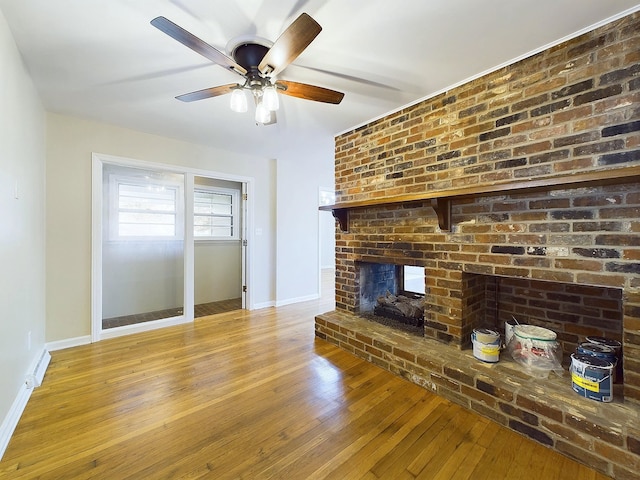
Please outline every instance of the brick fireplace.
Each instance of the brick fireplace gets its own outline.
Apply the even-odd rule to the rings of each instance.
[[[332,207],[341,224],[336,237],[336,310],[316,318],[316,335],[618,479],[636,478],[640,467],[640,170],[640,13],[634,14],[337,137],[335,162],[337,204]],[[623,341],[623,382],[617,389],[615,403],[603,404],[575,396],[567,376],[534,385],[507,360],[494,366],[478,365],[468,350],[471,330],[484,325],[502,329],[509,316],[557,330],[566,355],[588,335],[605,336]],[[425,267],[425,325],[423,338],[410,337],[358,319],[362,262]],[[589,181],[570,183],[586,173]]]

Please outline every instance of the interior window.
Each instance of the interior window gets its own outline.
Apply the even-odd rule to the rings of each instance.
[[[109,187],[112,193],[110,197],[109,232],[110,240],[160,239],[182,239],[182,229],[177,227],[181,224],[181,186],[177,184],[163,181],[143,180],[136,177],[127,177],[113,174],[109,179]]]
[[[194,235],[195,239],[206,240],[204,239],[219,240],[238,239],[239,235],[238,221],[239,195],[237,190],[209,187],[199,187],[194,188]]]

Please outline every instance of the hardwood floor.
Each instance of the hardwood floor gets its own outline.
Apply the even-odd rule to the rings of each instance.
[[[102,320],[102,325],[104,329],[136,324],[175,316],[182,315],[183,311],[182,307],[175,308],[110,318],[106,318]],[[226,300],[194,305],[194,317],[197,318],[205,316],[237,310],[242,308],[242,298],[235,298]]]
[[[194,310],[194,317],[196,318],[238,310],[242,308],[242,298],[237,298],[201,304],[195,305]]]
[[[193,325],[182,325],[55,352],[42,386],[35,390],[0,465],[0,478],[23,479],[270,479],[507,479],[529,478],[578,480],[607,478],[552,451],[314,337],[314,314],[334,308],[331,299],[249,312],[239,311],[197,319]]]

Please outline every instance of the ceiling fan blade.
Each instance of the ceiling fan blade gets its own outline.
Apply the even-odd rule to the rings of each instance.
[[[230,93],[236,88],[241,86],[238,84],[228,84],[223,86],[212,87],[197,91],[177,96],[176,99],[180,100],[184,102],[190,102],[214,97]]]
[[[319,33],[322,29],[318,23],[306,13],[302,13],[280,36],[265,55],[259,65],[258,70],[264,75],[275,76],[300,55]]]
[[[247,73],[246,69],[239,65],[232,59],[218,50],[171,21],[164,17],[160,16],[155,18],[150,23],[164,33],[213,62],[225,68],[233,71],[243,76]]]
[[[344,96],[344,93],[317,86],[295,82],[281,80],[277,80],[275,84],[279,92],[283,94],[304,99],[321,102],[335,104],[339,104],[342,100]]]

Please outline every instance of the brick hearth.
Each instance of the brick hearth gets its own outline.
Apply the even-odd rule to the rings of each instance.
[[[640,188],[637,178],[575,187],[549,185],[532,193],[493,190],[496,184],[559,177],[640,166],[640,13],[634,14],[336,137],[336,198],[340,207],[428,192],[464,191],[470,187],[492,187],[491,195],[451,197],[451,231],[444,231],[430,201],[349,208],[347,231],[336,231],[336,311],[317,317],[317,335],[539,441],[619,479],[636,478],[640,467]],[[566,350],[596,331],[623,341],[623,383],[612,406],[576,398],[567,377],[534,387],[506,360],[495,366],[479,366],[467,349],[471,331],[486,322],[488,307],[478,313],[478,302],[469,295],[470,281],[474,298],[482,288],[476,284],[479,278],[495,279],[511,293],[511,305],[500,299],[500,314],[491,314],[500,327],[509,311],[532,323],[542,323],[558,330]],[[358,318],[360,262],[425,266],[425,337],[402,340]],[[525,290],[539,296],[518,305]],[[558,288],[535,282],[557,282]]]
[[[499,363],[491,364],[477,361],[470,350],[462,351],[432,339],[421,338],[344,312],[330,312],[316,317],[316,335],[370,362],[537,441],[615,478],[637,478],[636,472],[640,471],[640,410],[618,400],[612,403],[595,402],[579,396],[572,390],[568,371],[561,377],[552,371],[547,379],[532,379],[503,352]],[[621,386],[616,386],[618,394]]]

